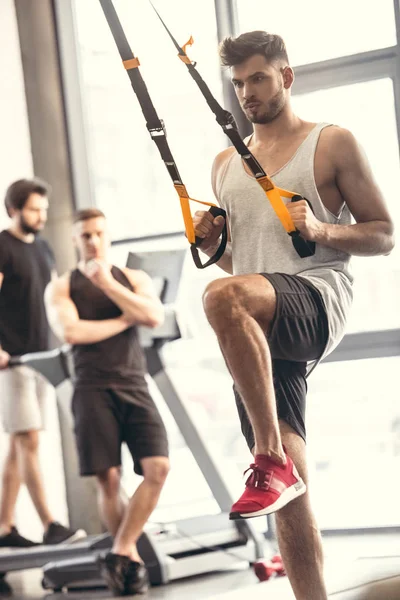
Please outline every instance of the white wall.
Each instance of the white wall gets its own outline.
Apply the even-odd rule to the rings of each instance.
[[[33,168],[25,94],[16,18],[13,0],[0,0],[0,73],[0,128],[1,133],[0,154],[0,230],[7,226],[8,221],[4,208],[4,193],[8,185],[16,179],[33,176]],[[46,489],[50,506],[56,518],[65,522],[67,517],[62,458],[60,450],[60,439],[55,398],[55,394],[49,400],[51,430],[42,434],[40,454]],[[21,492],[17,507],[17,524],[24,535],[39,540],[42,534],[41,525],[24,486]],[[8,436],[0,429],[0,473],[8,445]]]

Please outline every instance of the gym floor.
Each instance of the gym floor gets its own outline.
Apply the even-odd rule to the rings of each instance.
[[[166,586],[154,587],[144,596],[135,596],[144,600],[154,600],[158,599],[169,600],[200,600],[208,599],[231,590],[234,591],[241,587],[245,587],[258,584],[258,580],[251,569],[231,571],[196,577],[174,582]],[[73,592],[66,594],[45,592],[42,588],[40,583],[42,575],[41,569],[10,574],[6,577],[13,590],[13,600],[40,600],[44,599],[59,600],[68,598],[68,600],[92,600],[96,599],[107,600],[112,598],[109,592],[102,590],[96,590],[84,592]]]
[[[255,600],[269,597],[275,600],[290,600],[294,599],[286,578],[280,578],[273,581],[260,584],[252,570],[247,569],[229,571],[190,578],[172,583],[166,586],[152,588],[146,596],[139,596],[145,600],[161,599],[168,600],[241,600],[247,596]],[[399,533],[336,536],[323,540],[327,559],[327,573],[328,589],[335,591],[339,588],[338,581],[346,570],[350,574],[363,564],[363,560],[352,562],[357,558],[376,557],[365,563],[365,569],[380,572],[387,572],[389,578],[393,579],[393,572],[399,573]],[[13,587],[13,600],[58,600],[65,599],[74,600],[111,599],[110,593],[102,590],[64,594],[52,594],[43,590],[41,586],[41,569],[7,574],[7,581]],[[333,593],[331,597],[335,600],[346,600],[352,598],[368,598],[368,600],[387,600],[400,597],[388,594],[371,595],[371,589],[365,597],[360,586],[360,596],[357,591],[343,594]],[[384,557],[393,556],[393,560]]]

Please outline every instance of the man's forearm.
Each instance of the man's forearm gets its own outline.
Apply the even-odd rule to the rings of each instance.
[[[347,253],[352,255],[363,256],[371,256],[388,254],[393,249],[394,243],[393,228],[391,224],[385,221],[372,221],[350,225],[338,225],[323,223],[321,228],[314,241],[321,244]]]
[[[159,325],[163,319],[163,309],[162,304],[158,300],[134,293],[114,279],[107,287],[101,289],[120,309],[132,323],[152,327]]]
[[[216,264],[216,265],[229,274],[233,274],[232,255],[232,243],[228,242],[226,246],[225,252]],[[201,251],[211,258],[216,252],[219,246],[219,242],[217,245]]]
[[[114,336],[126,330],[130,325],[127,321],[120,317],[112,319],[100,320],[81,320],[75,321],[64,327],[64,338],[66,342],[72,345],[83,344],[92,344],[97,343]]]

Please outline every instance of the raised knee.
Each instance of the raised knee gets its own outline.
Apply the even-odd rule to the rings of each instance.
[[[38,431],[26,431],[24,432],[20,432],[15,434],[15,444],[19,447],[21,451],[28,453],[35,453],[38,451],[39,441]]]
[[[241,290],[241,286],[231,278],[225,278],[213,281],[208,284],[203,295],[203,306],[208,319],[212,322],[217,318],[220,322],[223,319],[229,318],[233,311],[240,306]]]
[[[142,466],[144,478],[147,482],[157,486],[163,486],[169,473],[170,467],[169,459],[165,457],[151,457],[142,460]]]
[[[120,468],[114,467],[97,474],[98,483],[102,491],[106,496],[110,498],[119,495],[120,487],[120,478],[121,480]]]

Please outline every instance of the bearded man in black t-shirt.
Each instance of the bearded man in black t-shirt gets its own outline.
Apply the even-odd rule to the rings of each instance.
[[[4,430],[10,434],[10,445],[4,464],[0,510],[0,547],[27,547],[35,544],[19,534],[15,526],[15,507],[21,483],[25,483],[44,529],[43,543],[50,544],[74,541],[86,534],[81,530],[72,530],[56,522],[47,504],[38,455],[39,431],[46,427],[46,400],[50,385],[32,369],[25,366],[7,367],[10,356],[42,351],[49,349],[49,329],[44,304],[44,291],[55,270],[54,255],[49,245],[39,234],[47,220],[49,187],[46,183],[38,179],[22,179],[11,184],[6,192],[5,205],[12,226],[0,233],[0,386],[1,390],[0,415]]]

